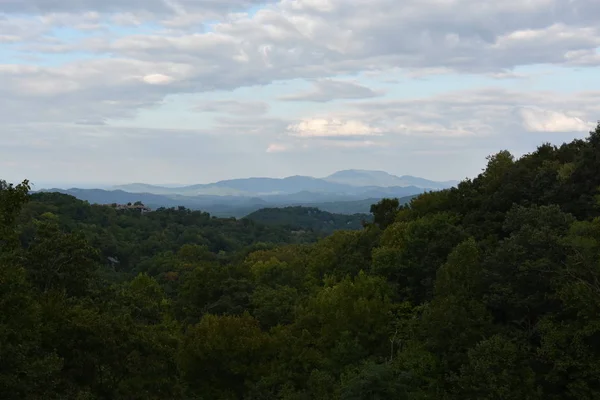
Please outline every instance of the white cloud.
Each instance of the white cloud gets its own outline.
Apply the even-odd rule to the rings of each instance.
[[[361,121],[353,120],[347,120],[319,118],[310,118],[302,121],[298,123],[289,125],[288,130],[292,136],[303,137],[307,138],[312,137],[319,137],[323,138],[328,137],[360,137],[377,135],[381,134],[379,129],[369,126]]]
[[[438,124],[417,123],[415,124],[400,124],[398,127],[398,132],[404,134],[412,136],[429,137],[431,136],[436,137],[463,137],[480,135],[483,133],[472,130],[467,127],[455,126],[448,127]]]
[[[38,13],[51,14],[73,13],[77,14],[94,13],[110,14],[125,13],[150,13],[158,17],[175,16],[187,13],[203,13],[208,18],[212,18],[232,12],[246,9],[250,7],[268,3],[270,0],[227,0],[209,1],[187,0],[104,0],[100,1],[64,0],[51,1],[45,0],[1,0],[0,5],[0,12],[11,14],[34,14]]]
[[[216,101],[205,101],[193,108],[194,111],[208,113],[219,113],[230,114],[236,116],[242,115],[245,116],[250,116],[254,115],[256,116],[266,114],[269,109],[268,103],[260,101],[247,101],[225,100],[218,100]]]
[[[392,139],[397,143],[408,141],[423,141],[429,143],[433,140],[444,139],[445,143],[473,141],[492,143],[507,135],[521,137],[523,133],[530,131],[547,132],[587,132],[596,125],[591,123],[600,113],[600,91],[578,93],[571,95],[553,92],[538,92],[512,91],[489,88],[491,89],[468,90],[448,92],[434,96],[399,100],[370,100],[352,104],[338,111],[330,113],[327,118],[313,117],[291,125],[287,128],[293,135],[306,138],[331,137],[382,136],[385,141]],[[565,114],[562,110],[565,104],[570,104],[574,111]]]
[[[537,29],[526,29],[513,31],[497,37],[496,41],[490,50],[494,53],[493,57],[500,57],[504,54],[509,57],[513,54],[523,54],[523,63],[532,64],[536,59],[540,63],[555,63],[576,64],[580,63],[579,58],[600,46],[600,32],[597,26],[580,27],[567,25],[563,23],[556,23]]]
[[[326,102],[338,99],[362,99],[376,97],[382,95],[382,92],[378,92],[356,82],[335,80],[331,79],[325,79],[314,82],[312,91],[283,96],[278,99],[288,101],[299,101]]]
[[[173,82],[173,77],[167,75],[161,74],[148,74],[143,77],[142,80],[147,83],[153,85],[160,85],[167,84]]]
[[[280,144],[271,144],[267,147],[266,152],[269,153],[275,153],[284,152],[288,150],[288,148],[286,145]]]
[[[530,107],[520,108],[520,114],[522,118],[524,126],[529,132],[588,132],[596,125],[592,122],[588,122],[576,116],[570,116],[562,112]]]
[[[590,66],[599,65],[600,31],[593,16],[600,15],[600,3],[594,0],[552,0],[485,2],[470,0],[443,1],[439,0],[353,0],[351,7],[343,0],[284,0],[274,2],[251,15],[241,11],[265,2],[254,0],[195,1],[131,0],[81,1],[7,0],[1,2],[0,35],[6,41],[26,40],[29,51],[47,52],[46,57],[74,52],[94,53],[99,58],[71,61],[11,77],[15,82],[0,85],[7,98],[38,94],[45,98],[72,93],[69,108],[61,97],[53,100],[62,107],[65,118],[73,119],[73,109],[103,108],[102,100],[117,101],[121,110],[114,110],[116,115],[135,115],[138,108],[158,104],[167,95],[232,89],[293,79],[310,79],[315,81],[314,91],[289,95],[283,99],[324,102],[336,99],[355,99],[372,97],[382,94],[357,81],[339,80],[336,76],[398,68],[410,78],[453,73],[476,73],[499,77],[517,77],[510,69],[521,65],[553,64]],[[79,40],[53,37],[54,27],[93,28],[117,23],[141,27],[147,22],[151,22],[136,34],[92,33]],[[210,32],[204,32],[200,21],[216,21]],[[139,76],[147,88],[141,90],[130,80]],[[135,91],[139,101],[128,98]]]
[[[375,142],[370,140],[350,141],[330,140],[319,142],[319,146],[326,148],[330,147],[339,148],[353,149],[362,148],[379,147],[388,145],[384,142]]]

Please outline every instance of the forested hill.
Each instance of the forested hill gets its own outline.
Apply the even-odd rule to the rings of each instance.
[[[73,202],[70,197],[43,198],[29,196],[27,182],[16,186],[0,183],[0,399],[236,399],[340,399],[422,399],[575,400],[600,398],[600,155],[600,126],[585,139],[558,146],[545,145],[517,160],[505,150],[489,158],[486,170],[452,189],[423,194],[406,206],[386,199],[373,206],[374,221],[361,230],[337,232],[313,244],[288,235],[282,227],[265,226],[249,220],[215,220],[204,214],[175,209],[146,214],[122,214]],[[106,265],[99,253],[117,253],[121,264]],[[278,245],[261,243],[247,246],[252,241],[279,241]]]
[[[320,210],[313,207],[299,207],[265,208],[252,213],[244,218],[268,225],[285,226],[320,232],[332,233],[337,230],[353,230],[362,229],[362,223],[371,220],[371,216],[366,214],[356,214],[352,215],[342,214],[335,214]]]
[[[31,195],[20,216],[21,226],[21,241],[28,243],[35,237],[36,221],[43,220],[55,221],[62,231],[81,233],[89,243],[100,251],[100,262],[106,262],[110,258],[118,260],[119,271],[134,272],[139,265],[149,262],[153,257],[176,252],[186,245],[193,246],[197,249],[214,255],[225,254],[230,255],[246,247],[258,244],[306,243],[316,241],[317,235],[311,232],[297,233],[288,227],[276,226],[269,226],[250,220],[237,220],[233,218],[216,218],[205,212],[189,210],[183,207],[175,208],[161,208],[142,215],[137,209],[119,210],[109,206],[91,205],[72,196],[58,193],[37,193]]]

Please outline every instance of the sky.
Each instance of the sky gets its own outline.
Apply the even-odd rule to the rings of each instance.
[[[463,179],[476,176],[485,166],[487,156],[506,149],[518,157],[545,143],[558,144],[587,136],[600,117],[600,0],[585,0],[257,0],[0,0],[0,178],[14,182],[27,178],[35,184],[51,183],[98,185],[134,182],[191,184],[254,176],[282,177],[293,175],[325,176],[342,169],[370,169],[437,180]]]

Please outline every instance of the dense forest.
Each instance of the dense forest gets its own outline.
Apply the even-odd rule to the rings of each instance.
[[[163,209],[145,214],[93,206],[61,194],[29,194],[28,181],[16,185],[0,182],[0,399],[324,399],[504,399],[599,399],[600,391],[600,125],[587,138],[558,146],[547,144],[516,160],[507,150],[491,156],[483,173],[450,189],[418,195],[407,206],[389,198],[371,206],[373,219],[360,230],[340,230],[322,239],[279,226],[267,226],[251,220],[220,219],[184,209]]]
[[[314,207],[290,206],[292,207],[274,208],[263,208],[248,215],[244,218],[267,225],[284,226],[291,228],[296,228],[315,232],[332,233],[338,230],[355,230],[363,228],[363,223],[370,220],[372,216],[365,214],[337,214],[324,211]]]

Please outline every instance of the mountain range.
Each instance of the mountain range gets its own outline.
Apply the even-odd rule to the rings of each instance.
[[[362,196],[365,191],[377,191],[387,187],[392,192],[411,187],[427,190],[435,190],[444,189],[456,185],[459,181],[452,181],[438,182],[407,175],[399,177],[382,171],[354,170],[343,170],[323,178],[317,178],[306,176],[292,176],[284,178],[250,178],[225,180],[208,184],[200,184],[185,186],[161,186],[138,183],[114,186],[113,190],[121,190],[132,193],[148,193],[166,195],[179,195],[192,196],[205,195],[228,196],[263,196],[293,194],[301,192],[322,193],[339,193]]]
[[[290,206],[305,206],[316,207],[326,211],[345,214],[368,213],[370,205],[385,197],[401,198],[406,201],[415,195],[428,191],[445,189],[457,185],[457,181],[438,182],[407,175],[398,177],[382,171],[351,170],[337,172],[324,178],[317,178],[305,176],[293,176],[285,178],[252,178],[225,180],[213,183],[182,186],[162,186],[139,183],[114,186],[108,189],[84,189],[80,188],[62,189],[45,189],[40,191],[51,191],[69,194],[92,203],[105,204],[141,201],[151,208],[184,206],[191,209],[201,209],[217,216],[231,216],[240,217],[262,208]]]

